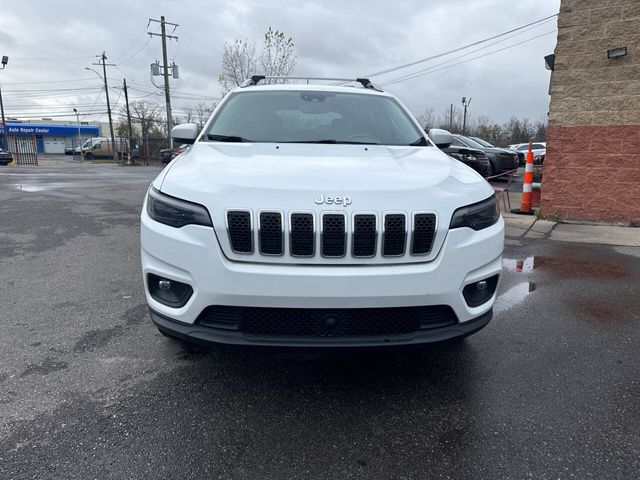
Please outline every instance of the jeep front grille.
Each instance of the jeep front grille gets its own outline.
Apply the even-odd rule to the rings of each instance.
[[[244,210],[227,211],[227,225],[231,246],[234,252],[241,253],[252,253],[253,250],[251,212]]]
[[[435,233],[436,223],[436,219],[434,214],[421,214],[414,214],[413,223],[413,235],[411,253],[415,255],[424,255],[430,252]]]
[[[427,255],[431,252],[436,233],[436,217],[435,213],[414,212],[409,218],[405,213],[391,212],[380,215],[369,212],[356,213],[352,215],[340,212],[328,212],[320,214],[309,212],[291,212],[287,215],[277,211],[260,211],[256,218],[249,210],[230,210],[226,211],[229,242],[234,253],[243,254],[254,254],[254,235],[257,243],[256,253],[262,255],[282,255],[286,252],[295,257],[316,257],[316,244],[321,257],[338,258],[349,255],[355,258],[364,258],[375,257],[378,252],[378,242],[380,241],[380,252],[383,257],[398,257],[406,255]]]
[[[344,214],[324,214],[322,217],[322,255],[325,257],[342,257],[345,255],[346,247],[346,239],[345,216]]]
[[[283,255],[283,232],[282,215],[278,212],[261,212],[259,216],[260,227],[259,232],[259,237],[260,253],[264,255]]]
[[[404,254],[406,242],[406,219],[404,214],[387,214],[384,219],[383,256],[400,256]]]
[[[355,257],[370,257],[374,256],[376,252],[377,234],[376,215],[370,214],[359,214],[354,216],[353,235],[353,240],[352,255]]]
[[[314,246],[315,242],[314,215],[310,213],[292,213],[290,219],[290,252],[292,256],[309,257],[313,256],[315,250]]]

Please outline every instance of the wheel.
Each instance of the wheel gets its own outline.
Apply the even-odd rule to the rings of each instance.
[[[85,159],[88,160],[92,160],[94,157],[94,155],[90,152],[85,154]]]

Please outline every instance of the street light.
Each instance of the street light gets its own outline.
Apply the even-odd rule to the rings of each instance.
[[[2,122],[3,134],[3,140],[4,146],[7,150],[9,149],[8,142],[7,128],[6,125],[2,97],[2,93],[0,88],[0,110]],[[4,55],[1,60],[1,69],[5,68],[8,62],[8,56]]]
[[[76,108],[72,108],[75,114],[77,119],[78,139],[78,146],[80,146],[82,142],[81,143],[81,138],[80,125],[79,116],[78,112]],[[73,156],[75,159],[75,154],[76,148],[74,148],[73,151]],[[82,155],[81,149],[79,152],[81,157]]]

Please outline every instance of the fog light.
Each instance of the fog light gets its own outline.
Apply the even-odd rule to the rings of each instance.
[[[498,283],[499,275],[494,275],[494,276],[466,285],[463,290],[463,295],[469,307],[477,307],[489,301],[494,294]]]
[[[150,273],[148,276],[147,281],[149,292],[153,299],[165,305],[176,308],[179,308],[185,305],[193,293],[192,287],[188,284],[164,278]]]

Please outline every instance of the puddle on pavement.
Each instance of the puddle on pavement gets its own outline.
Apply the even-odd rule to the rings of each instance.
[[[497,313],[508,310],[515,306],[526,298],[526,296],[536,290],[536,284],[533,282],[522,282],[512,287],[498,296],[493,308],[495,313]]]
[[[503,268],[510,271],[514,271],[520,273],[528,273],[532,271],[535,267],[535,257],[531,256],[524,259],[525,260],[509,259],[507,258],[503,259]]]
[[[531,256],[520,260],[507,258],[503,259],[503,266],[505,270],[518,273],[530,273],[536,270],[540,270],[545,271],[560,277],[584,278],[589,277],[594,277],[602,279],[620,279],[628,276],[630,272],[626,264],[622,262],[597,260],[595,259],[587,260],[569,257],[535,256]]]
[[[42,185],[28,184],[18,184],[14,186],[20,190],[28,192],[37,192],[42,191],[47,189],[46,187]]]

